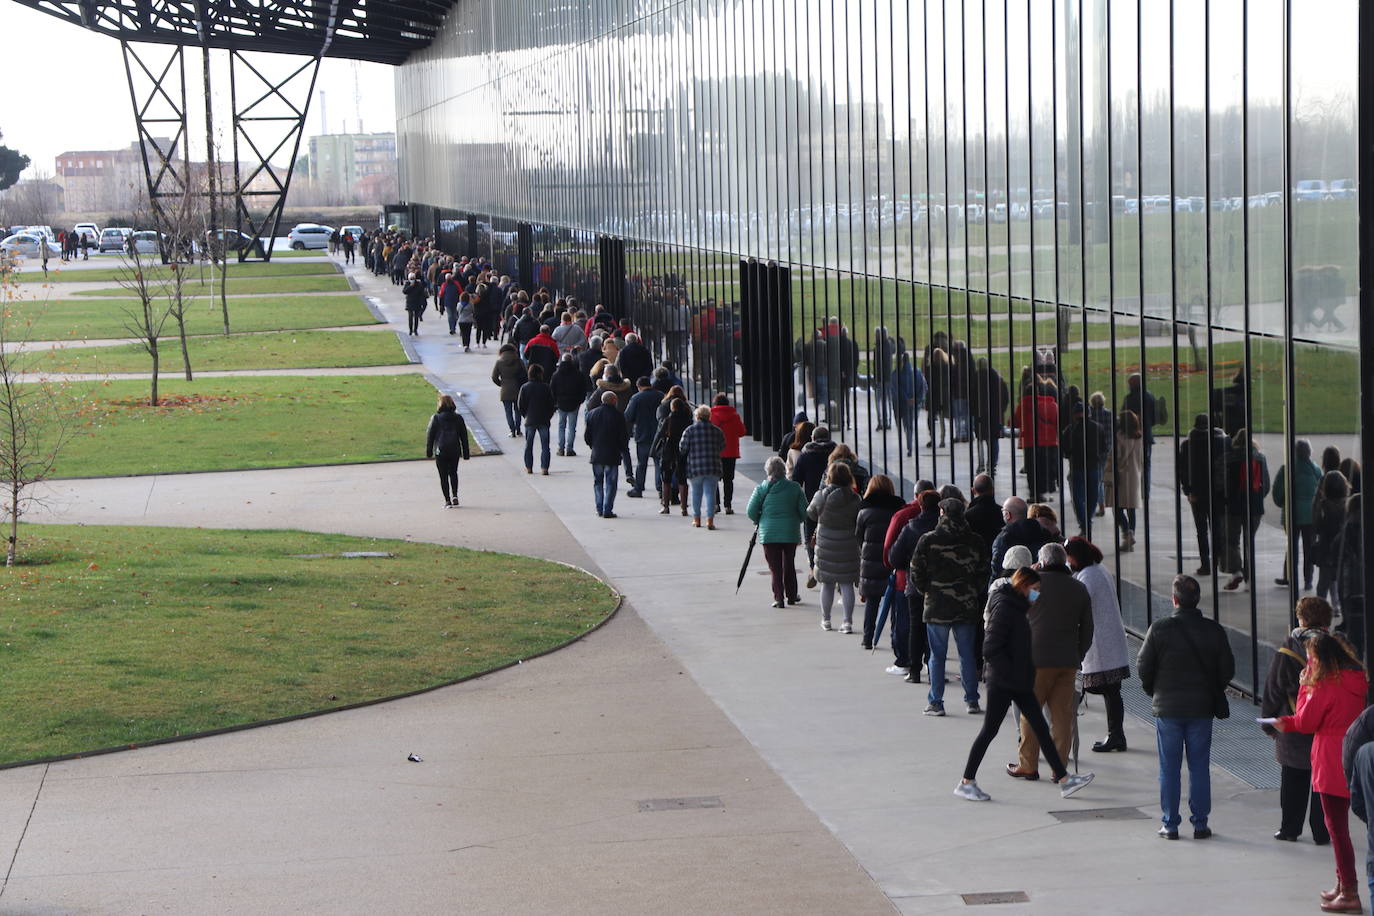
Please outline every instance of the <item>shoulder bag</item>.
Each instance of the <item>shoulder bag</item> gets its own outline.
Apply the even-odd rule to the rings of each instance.
[[[1186,626],[1180,620],[1179,625],[1181,635],[1190,648],[1203,671],[1208,675],[1208,679],[1213,685],[1213,716],[1218,719],[1227,719],[1230,715],[1229,701],[1225,691],[1225,685],[1215,685],[1216,673],[1214,666],[1208,664],[1190,634],[1187,633]]]

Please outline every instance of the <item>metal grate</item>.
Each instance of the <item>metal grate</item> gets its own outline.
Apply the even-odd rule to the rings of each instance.
[[[638,809],[641,813],[646,812],[723,808],[723,802],[719,796],[707,796],[703,797],[688,797],[640,800],[638,804]]]
[[[1059,811],[1051,811],[1048,813],[1064,823],[1104,820],[1148,819],[1148,816],[1135,807],[1110,807],[1094,809],[1074,809]]]
[[[969,906],[1021,903],[1027,903],[1031,900],[1025,891],[1001,891],[999,892],[984,892],[964,894],[960,895],[964,903]]]

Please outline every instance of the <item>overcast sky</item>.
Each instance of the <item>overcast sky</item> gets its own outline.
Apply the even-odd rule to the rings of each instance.
[[[24,177],[32,177],[36,169],[51,174],[56,156],[65,150],[110,149],[127,146],[137,138],[119,41],[85,30],[16,3],[0,0],[0,56],[6,76],[6,90],[0,97],[0,127],[3,143],[28,155],[33,163]],[[354,103],[354,63],[341,60],[326,60],[321,67],[317,88],[326,89],[329,132],[356,131],[359,116],[365,131],[392,131],[395,127],[392,67],[364,62],[357,65],[361,112]],[[197,87],[188,87],[189,131],[193,139],[203,136],[203,107]],[[312,103],[305,136],[322,133],[318,92]],[[216,121],[227,125],[229,92],[226,80]],[[200,57],[198,51],[186,58],[187,69],[199,79]],[[194,144],[191,155],[200,158],[199,144]],[[224,60],[227,52],[216,52],[215,59]]]

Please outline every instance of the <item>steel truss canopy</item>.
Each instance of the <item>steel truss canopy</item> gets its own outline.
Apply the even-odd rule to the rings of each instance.
[[[21,4],[91,30],[127,41],[344,58],[394,65],[403,64],[410,53],[428,46],[434,39],[454,0],[15,0]]]

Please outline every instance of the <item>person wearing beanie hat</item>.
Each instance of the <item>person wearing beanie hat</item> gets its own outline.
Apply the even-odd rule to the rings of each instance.
[[[976,641],[978,615],[987,586],[990,560],[988,547],[981,537],[972,531],[964,519],[964,502],[950,498],[939,502],[941,516],[934,530],[921,537],[911,560],[910,579],[923,599],[921,617],[926,626],[930,655],[929,661],[930,687],[925,715],[941,716],[945,714],[943,697],[945,685],[944,671],[950,636],[954,635],[960,662],[960,676],[967,713],[981,714],[977,674]],[[916,606],[911,607],[912,624],[916,625]]]

